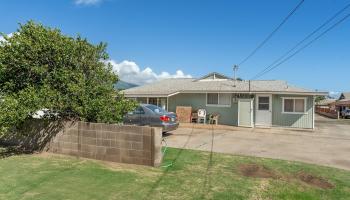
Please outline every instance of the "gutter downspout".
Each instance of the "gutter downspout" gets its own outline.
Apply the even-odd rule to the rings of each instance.
[[[256,116],[254,108],[255,102],[255,98],[253,98],[251,107],[252,111],[251,110],[252,114],[251,112],[252,116],[252,120],[251,118],[252,122],[252,128],[256,127],[255,126],[255,114]],[[251,80],[248,80],[249,90],[248,88],[249,94],[250,96],[251,94]]]

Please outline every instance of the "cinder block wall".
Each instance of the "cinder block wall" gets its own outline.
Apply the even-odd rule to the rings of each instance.
[[[108,124],[96,123],[76,122],[76,123],[68,125],[49,142],[46,150],[50,152],[94,159],[116,162],[135,164],[154,166],[159,166],[162,158],[161,151],[162,132],[160,128],[135,126],[129,126]]]

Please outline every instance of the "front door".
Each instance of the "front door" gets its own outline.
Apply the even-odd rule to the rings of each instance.
[[[256,115],[255,124],[258,126],[264,126],[268,127],[272,125],[272,95],[267,95],[269,94],[264,95],[262,94],[258,94],[260,95],[256,95]]]
[[[239,99],[238,104],[238,126],[251,127],[253,126],[253,100],[251,99]]]

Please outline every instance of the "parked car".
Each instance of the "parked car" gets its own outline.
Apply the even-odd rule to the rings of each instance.
[[[341,116],[344,118],[350,118],[350,109],[346,109],[341,112]]]
[[[179,125],[177,117],[175,113],[165,111],[165,110],[157,106],[149,104],[140,104],[134,111],[127,113],[123,120],[124,124],[131,124],[145,126],[143,125],[148,125],[154,127],[162,127],[164,133],[165,132],[171,131],[177,129]]]

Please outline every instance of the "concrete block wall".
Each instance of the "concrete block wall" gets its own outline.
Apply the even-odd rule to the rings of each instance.
[[[47,151],[55,153],[107,161],[154,166],[159,166],[162,160],[161,147],[162,133],[161,128],[135,126],[129,126],[109,124],[95,123],[77,122],[65,127],[64,130],[58,133],[49,143],[47,147]]]

